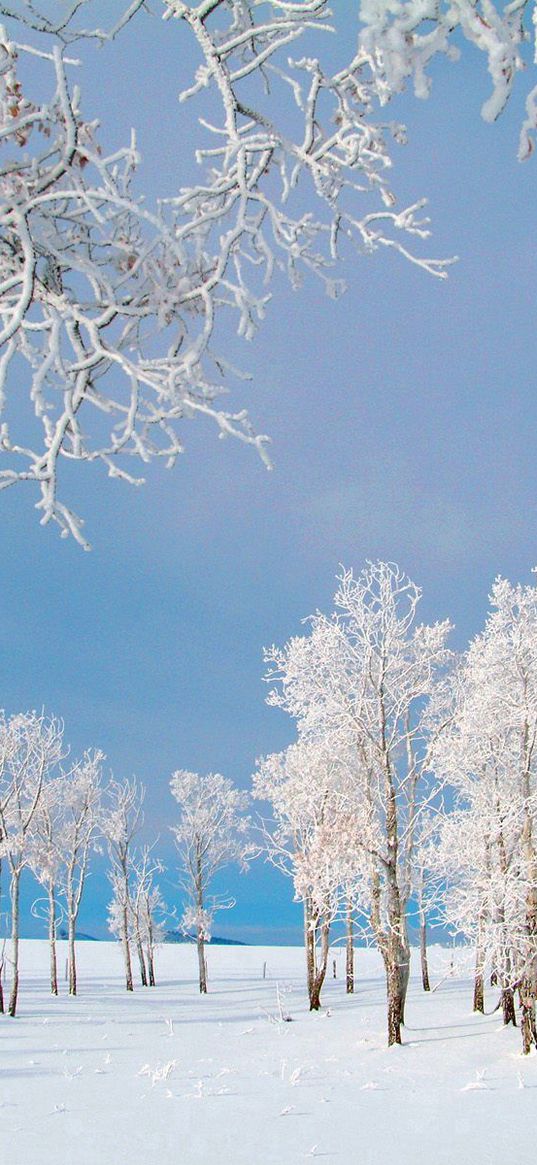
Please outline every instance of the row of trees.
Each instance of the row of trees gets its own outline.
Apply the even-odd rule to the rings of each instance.
[[[338,580],[334,615],[314,614],[306,633],[266,652],[271,702],[297,720],[297,740],[285,750],[258,761],[253,794],[271,804],[272,816],[253,836],[247,796],[222,775],[175,771],[169,784],[180,813],[173,829],[185,906],[179,925],[197,941],[200,993],[207,992],[205,944],[210,937],[215,911],[235,904],[214,892],[215,875],[232,861],[244,869],[260,853],[293,878],[295,897],[303,903],[309,1007],[318,1009],[327,968],[332,923],[344,919],[347,937],[347,990],[353,989],[353,941],[357,926],[377,944],[386,971],[388,1041],[400,1044],[410,966],[409,918],[421,921],[423,986],[428,989],[425,932],[428,917],[476,946],[475,1009],[484,1010],[484,978],[490,973],[499,987],[504,1022],[516,1024],[519,1006],[524,1053],[537,1045],[536,1009],[537,983],[537,588],[495,581],[486,626],[461,657],[448,650],[449,623],[418,624],[420,589],[392,563],[370,563],[359,576],[344,570]],[[122,946],[127,990],[133,991],[132,951],[137,953],[142,984],[155,984],[154,953],[167,912],[157,883],[164,869],[151,848],[138,846],[145,790],[136,780],[103,782],[101,753],[89,752],[68,768],[60,721],[32,713],[0,718],[0,858],[9,871],[11,925],[9,1014],[15,1015],[19,980],[19,903],[21,874],[28,867],[42,886],[51,953],[51,990],[57,992],[56,938],[60,904],[67,923],[69,992],[76,994],[75,929],[91,852],[107,847],[112,890],[108,924]]]
[[[19,983],[20,890],[23,871],[30,870],[43,892],[33,905],[34,913],[46,921],[50,952],[50,984],[53,995],[59,993],[56,942],[60,926],[65,925],[67,940],[68,991],[77,994],[76,929],[91,856],[106,846],[110,859],[110,879],[113,891],[110,926],[128,947],[131,936],[135,936],[141,959],[144,946],[150,968],[158,925],[157,918],[164,908],[154,879],[160,867],[150,860],[150,850],[137,851],[132,844],[140,821],[143,790],[134,782],[103,781],[103,754],[96,750],[87,751],[81,759],[68,766],[63,724],[56,718],[33,712],[0,717],[0,870],[7,870],[9,881],[10,944],[3,940],[1,963],[2,972],[10,968],[11,980],[7,1010],[12,1017],[16,1014]],[[0,1011],[4,1010],[2,977],[0,973]]]
[[[356,36],[348,36],[348,23],[323,0],[204,0],[190,4],[172,0],[157,5],[177,45],[182,101],[195,101],[201,111],[193,156],[200,172],[165,198],[139,197],[134,180],[140,161],[135,135],[121,148],[112,124],[99,133],[93,114],[84,113],[71,45],[112,40],[129,22],[150,18],[144,0],[118,5],[112,25],[103,28],[93,2],[14,1],[0,6],[7,27],[0,27],[0,126],[3,150],[0,171],[0,435],[0,488],[28,481],[37,488],[42,523],[51,522],[86,546],[81,519],[62,498],[61,462],[93,462],[111,476],[138,483],[140,470],[156,457],[171,466],[182,451],[185,418],[211,417],[221,437],[230,434],[257,448],[267,463],[266,437],[255,433],[245,411],[222,408],[222,395],[244,375],[225,358],[231,320],[240,336],[251,339],[264,318],[276,271],[286,271],[294,288],[312,274],[332,298],[345,291],[341,259],[389,248],[437,276],[446,276],[448,261],[429,258],[422,245],[430,234],[422,200],[399,208],[388,180],[394,143],[405,141],[405,127],[386,120],[383,108],[413,77],[416,93],[425,97],[431,84],[426,73],[434,54],[459,55],[453,34],[461,34],[487,56],[493,91],[482,112],[490,121],[502,112],[517,76],[531,60],[527,0],[499,9],[489,0],[459,0],[456,6],[431,0],[364,0],[354,5]],[[519,156],[530,154],[537,117],[537,87],[529,90]],[[178,103],[159,99],[156,84],[158,119],[177,117]],[[20,367],[28,376],[27,413],[20,405]],[[334,68],[330,40],[339,32],[340,63]],[[185,63],[190,55],[199,63],[185,85]],[[182,154],[189,135],[177,125]],[[19,409],[8,408],[15,392]]]
[[[108,925],[122,947],[127,991],[133,991],[133,951],[138,960],[142,985],[155,986],[155,949],[174,914],[164,903],[158,881],[165,869],[155,854],[155,847],[138,844],[143,820],[144,787],[136,780],[103,779],[103,753],[91,751],[69,766],[62,722],[35,712],[7,717],[0,713],[0,869],[8,872],[9,888],[10,941],[3,940],[0,958],[0,1011],[4,1012],[3,977],[9,968],[11,979],[7,1012],[16,1015],[19,986],[20,898],[21,877],[26,869],[32,873],[43,893],[34,904],[34,913],[46,922],[50,953],[50,986],[53,994],[58,994],[57,935],[62,924],[66,929],[68,990],[72,996],[77,994],[76,931],[91,855],[107,851],[111,892]],[[204,943],[209,938],[215,910],[235,904],[210,893],[213,879],[221,866],[235,859],[244,867],[252,851],[247,835],[249,823],[243,812],[248,798],[218,773],[203,777],[180,770],[172,776],[171,790],[179,808],[179,823],[173,827],[186,906],[180,923],[186,934],[195,935],[198,944],[201,992],[207,991]]]
[[[524,1053],[537,1043],[535,1012],[537,989],[537,800],[535,747],[537,736],[537,589],[495,581],[486,627],[459,659],[447,649],[449,622],[426,626],[416,622],[421,590],[392,563],[369,564],[357,578],[348,570],[339,577],[333,616],[317,613],[309,622],[308,633],[266,653],[272,687],[268,701],[296,719],[298,738],[287,750],[261,760],[254,781],[255,793],[271,802],[275,825],[264,827],[268,858],[293,877],[296,898],[303,902],[310,1006],[317,1009],[327,966],[330,926],[335,917],[346,917],[348,937],[348,983],[352,984],[352,917],[375,939],[386,969],[388,1043],[401,1043],[410,960],[408,917],[412,911],[421,921],[424,987],[428,987],[425,940],[426,914],[477,946],[475,1008],[483,1011],[483,983],[487,968],[500,986],[504,1021],[515,1023],[518,997]]]

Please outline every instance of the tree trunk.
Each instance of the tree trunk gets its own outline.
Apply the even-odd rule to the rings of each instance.
[[[2,943],[0,953],[0,1014],[4,1014],[4,1003],[3,980],[5,961],[5,939]],[[0,918],[1,916],[1,885],[2,861],[0,858]]]
[[[150,987],[154,987],[156,984],[154,968],[154,954],[152,946],[148,945],[146,950],[146,954],[148,974],[148,983]]]
[[[199,988],[200,994],[207,994],[207,968],[205,956],[205,943],[203,930],[199,926],[197,933],[197,945],[199,976]]]
[[[511,1024],[516,1027],[517,1026],[514,993],[513,988],[509,986],[502,988],[501,998],[503,1021],[504,1025],[508,1025]]]
[[[122,910],[121,931],[121,940],[124,962],[126,985],[127,992],[134,992],[133,982],[131,956],[128,929],[128,913],[126,905]]]
[[[20,871],[12,874],[11,891],[11,911],[12,915],[11,936],[12,962],[12,982],[8,1008],[8,1013],[11,1017],[15,1017],[17,1006],[19,982],[19,920],[20,898]]]
[[[138,934],[136,940],[136,945],[139,962],[140,976],[142,986],[148,986],[148,981],[142,941]]]
[[[531,1052],[532,1044],[537,1042],[537,1034],[535,1016],[535,1000],[531,985],[526,976],[520,986],[519,995],[521,1010],[521,1019],[520,1026],[522,1041],[522,1046],[523,1054],[527,1055]]]
[[[522,833],[523,850],[526,861],[526,875],[529,887],[526,902],[526,918],[525,922],[527,950],[523,977],[519,990],[521,1009],[521,1029],[523,1053],[529,1054],[534,1043],[537,1047],[537,1032],[535,1011],[537,991],[537,859],[533,839],[533,818],[529,806],[531,802],[531,791],[528,773],[525,773],[523,792],[526,803],[524,825]]]
[[[485,1009],[484,996],[484,971],[485,957],[480,934],[478,934],[476,949],[476,955],[474,985],[473,1006],[473,1011],[483,1014]]]
[[[428,969],[427,942],[427,924],[425,918],[422,918],[420,929],[420,949],[421,967],[422,985],[424,991],[430,992],[430,985]]]
[[[320,927],[321,941],[320,959],[317,964],[315,944],[314,946],[314,972],[309,995],[310,1007],[310,1011],[319,1010],[321,1006],[321,992],[324,982],[326,974],[328,960],[330,924],[327,920],[323,920]]]
[[[404,931],[404,937],[397,945],[397,960],[399,984],[399,1011],[401,1024],[405,1025],[405,1014],[406,1002],[410,973],[410,949],[406,935],[406,919],[403,917],[402,927]]]
[[[77,991],[76,942],[76,917],[70,908],[68,911],[68,992],[70,996],[77,996]]]
[[[514,978],[514,966],[512,952],[509,947],[507,940],[504,944],[503,967],[499,979],[501,986],[501,998],[502,1012],[504,1025],[508,1025],[517,1026],[514,989],[512,985]]]
[[[398,964],[389,956],[386,968],[388,1015],[388,1046],[402,1043],[401,1037],[402,1013],[401,981]]]
[[[55,886],[50,886],[48,892],[48,934],[50,961],[50,987],[52,995],[58,995],[57,961],[56,948],[56,917]]]
[[[350,994],[354,993],[354,941],[352,907],[350,901],[347,906],[346,921],[346,993]]]
[[[307,986],[308,996],[311,1000],[311,995],[315,973],[315,940],[311,907],[309,899],[304,899],[304,938],[306,958],[307,980]]]

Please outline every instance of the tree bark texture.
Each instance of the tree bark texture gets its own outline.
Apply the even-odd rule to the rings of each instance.
[[[349,902],[347,906],[346,919],[346,993],[350,994],[354,993],[354,939],[352,909],[352,904]]]
[[[11,911],[12,915],[11,936],[12,981],[8,1009],[8,1013],[11,1017],[15,1017],[17,1006],[19,982],[19,921],[20,899],[20,872],[15,872],[12,877],[11,890]]]
[[[57,959],[56,948],[56,916],[55,887],[51,886],[48,891],[48,933],[50,964],[50,987],[52,995],[58,995]]]
[[[478,931],[476,950],[473,1003],[473,1011],[479,1013],[484,1014],[485,1007],[484,992],[484,980],[485,954],[482,943],[481,928],[480,924]]]
[[[68,917],[68,991],[70,996],[77,996],[77,977],[76,954],[76,918],[70,910]]]
[[[423,991],[430,992],[430,984],[428,968],[427,941],[427,925],[425,919],[423,919],[420,926],[420,949],[421,971]]]
[[[133,992],[134,988],[133,983],[132,967],[128,927],[128,910],[126,905],[122,908],[121,931],[121,940],[123,955],[125,972],[126,988],[127,992]]]
[[[199,979],[199,988],[200,994],[207,994],[207,968],[205,956],[205,943],[204,934],[202,928],[198,928],[197,935],[197,949],[198,957]]]
[[[148,986],[148,980],[144,952],[141,938],[137,935],[136,941],[136,945],[139,963],[140,974],[140,978],[142,986]]]

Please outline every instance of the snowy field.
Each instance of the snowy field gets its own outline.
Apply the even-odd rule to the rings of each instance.
[[[344,996],[342,955],[337,956],[338,978],[327,980],[322,1013],[308,1014],[303,979],[303,952],[295,948],[209,948],[210,995],[201,999],[196,992],[196,955],[192,947],[166,947],[158,953],[159,986],[127,996],[122,987],[120,955],[113,943],[79,944],[80,997],[74,999],[47,995],[47,944],[28,940],[23,944],[20,1016],[1,1019],[0,1161],[16,1165],[232,1165],[292,1165],[314,1159],[346,1165],[422,1165],[534,1165],[536,1154],[537,1057],[523,1058],[519,1053],[519,1032],[502,1029],[498,1013],[479,1018],[471,1013],[471,983],[448,975],[431,996],[424,995],[417,977],[411,982],[404,1048],[386,1049],[383,975],[374,952],[357,951],[357,990],[353,998]],[[433,948],[431,959],[433,986],[449,971],[450,951]],[[284,1008],[294,1022],[278,1019],[277,983]],[[489,1009],[496,1003],[497,992],[489,991]]]

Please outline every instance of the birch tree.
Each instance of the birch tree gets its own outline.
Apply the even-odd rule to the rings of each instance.
[[[133,929],[139,962],[142,985],[152,987],[156,985],[155,970],[155,949],[165,936],[164,920],[170,913],[164,901],[156,879],[165,871],[162,863],[154,857],[151,846],[144,846],[139,855],[133,855],[131,862],[132,876],[131,902],[132,906]]]
[[[126,990],[131,993],[134,989],[132,969],[131,948],[132,920],[131,877],[131,863],[134,841],[143,823],[143,805],[145,797],[145,787],[135,778],[120,781],[112,780],[107,789],[106,805],[102,820],[103,833],[106,838],[111,866],[109,877],[113,892],[109,913],[109,927],[118,938],[121,944],[124,963]]]
[[[11,967],[11,987],[8,1008],[8,1014],[14,1018],[17,1008],[19,981],[20,885],[21,876],[29,861],[28,843],[31,829],[45,784],[52,776],[64,754],[63,737],[63,725],[53,717],[31,712],[16,714],[8,718],[0,713],[0,856],[6,859],[10,877],[11,939],[10,963]]]
[[[58,926],[61,918],[58,908],[58,890],[63,859],[62,832],[64,823],[65,789],[65,774],[59,774],[44,786],[32,824],[28,843],[28,865],[34,877],[45,892],[44,909],[38,912],[39,902],[34,903],[32,910],[36,916],[45,918],[47,926],[49,950],[50,978],[50,987],[52,995],[58,995],[58,982],[56,942]]]
[[[513,989],[517,985],[520,999],[523,1052],[528,1053],[537,1042],[535,1011],[537,990],[537,796],[535,745],[537,737],[537,588],[496,579],[490,596],[491,608],[483,632],[473,640],[460,672],[452,727],[436,750],[436,766],[448,773],[459,791],[461,817],[446,827],[459,830],[460,879],[453,870],[454,896],[459,898],[459,918],[472,911],[477,922],[478,970],[482,976],[486,960],[497,974],[503,995],[504,1017],[514,1020]]]
[[[65,776],[63,799],[63,824],[60,841],[63,859],[60,885],[65,904],[67,922],[68,960],[68,982],[70,995],[77,995],[76,938],[76,927],[86,880],[91,852],[97,848],[101,830],[102,763],[104,755],[98,750],[88,750]]]
[[[197,946],[200,994],[207,994],[207,971],[204,944],[210,939],[214,916],[217,911],[235,905],[234,900],[215,894],[212,889],[215,876],[229,864],[236,863],[245,871],[254,848],[248,837],[250,823],[245,811],[248,805],[248,795],[234,786],[231,780],[217,773],[210,773],[204,776],[185,770],[178,770],[172,774],[170,782],[171,792],[179,807],[179,823],[172,828],[179,859],[180,883],[187,899],[181,923],[184,934],[195,934]]]
[[[297,741],[280,754],[272,754],[260,760],[253,781],[254,796],[270,803],[274,824],[263,824],[263,847],[268,861],[293,880],[295,899],[303,904],[308,997],[311,1010],[320,1010],[321,994],[326,974],[330,941],[330,927],[340,910],[341,844],[345,803],[344,788],[344,771],[332,751],[315,742]]]
[[[351,570],[341,573],[335,598],[336,612],[330,619],[319,612],[310,621],[310,635],[292,639],[283,649],[273,648],[266,653],[272,690],[269,702],[288,711],[296,719],[300,737],[310,741],[336,741],[340,750],[354,754],[354,778],[357,794],[357,842],[367,860],[370,922],[385,966],[387,983],[389,1044],[400,1043],[409,971],[410,955],[407,928],[407,908],[411,892],[417,823],[422,812],[433,803],[439,791],[429,764],[430,743],[442,722],[434,723],[427,708],[437,680],[450,659],[445,642],[451,625],[447,621],[430,626],[417,625],[416,618],[421,590],[392,563],[370,563],[356,579]]]

